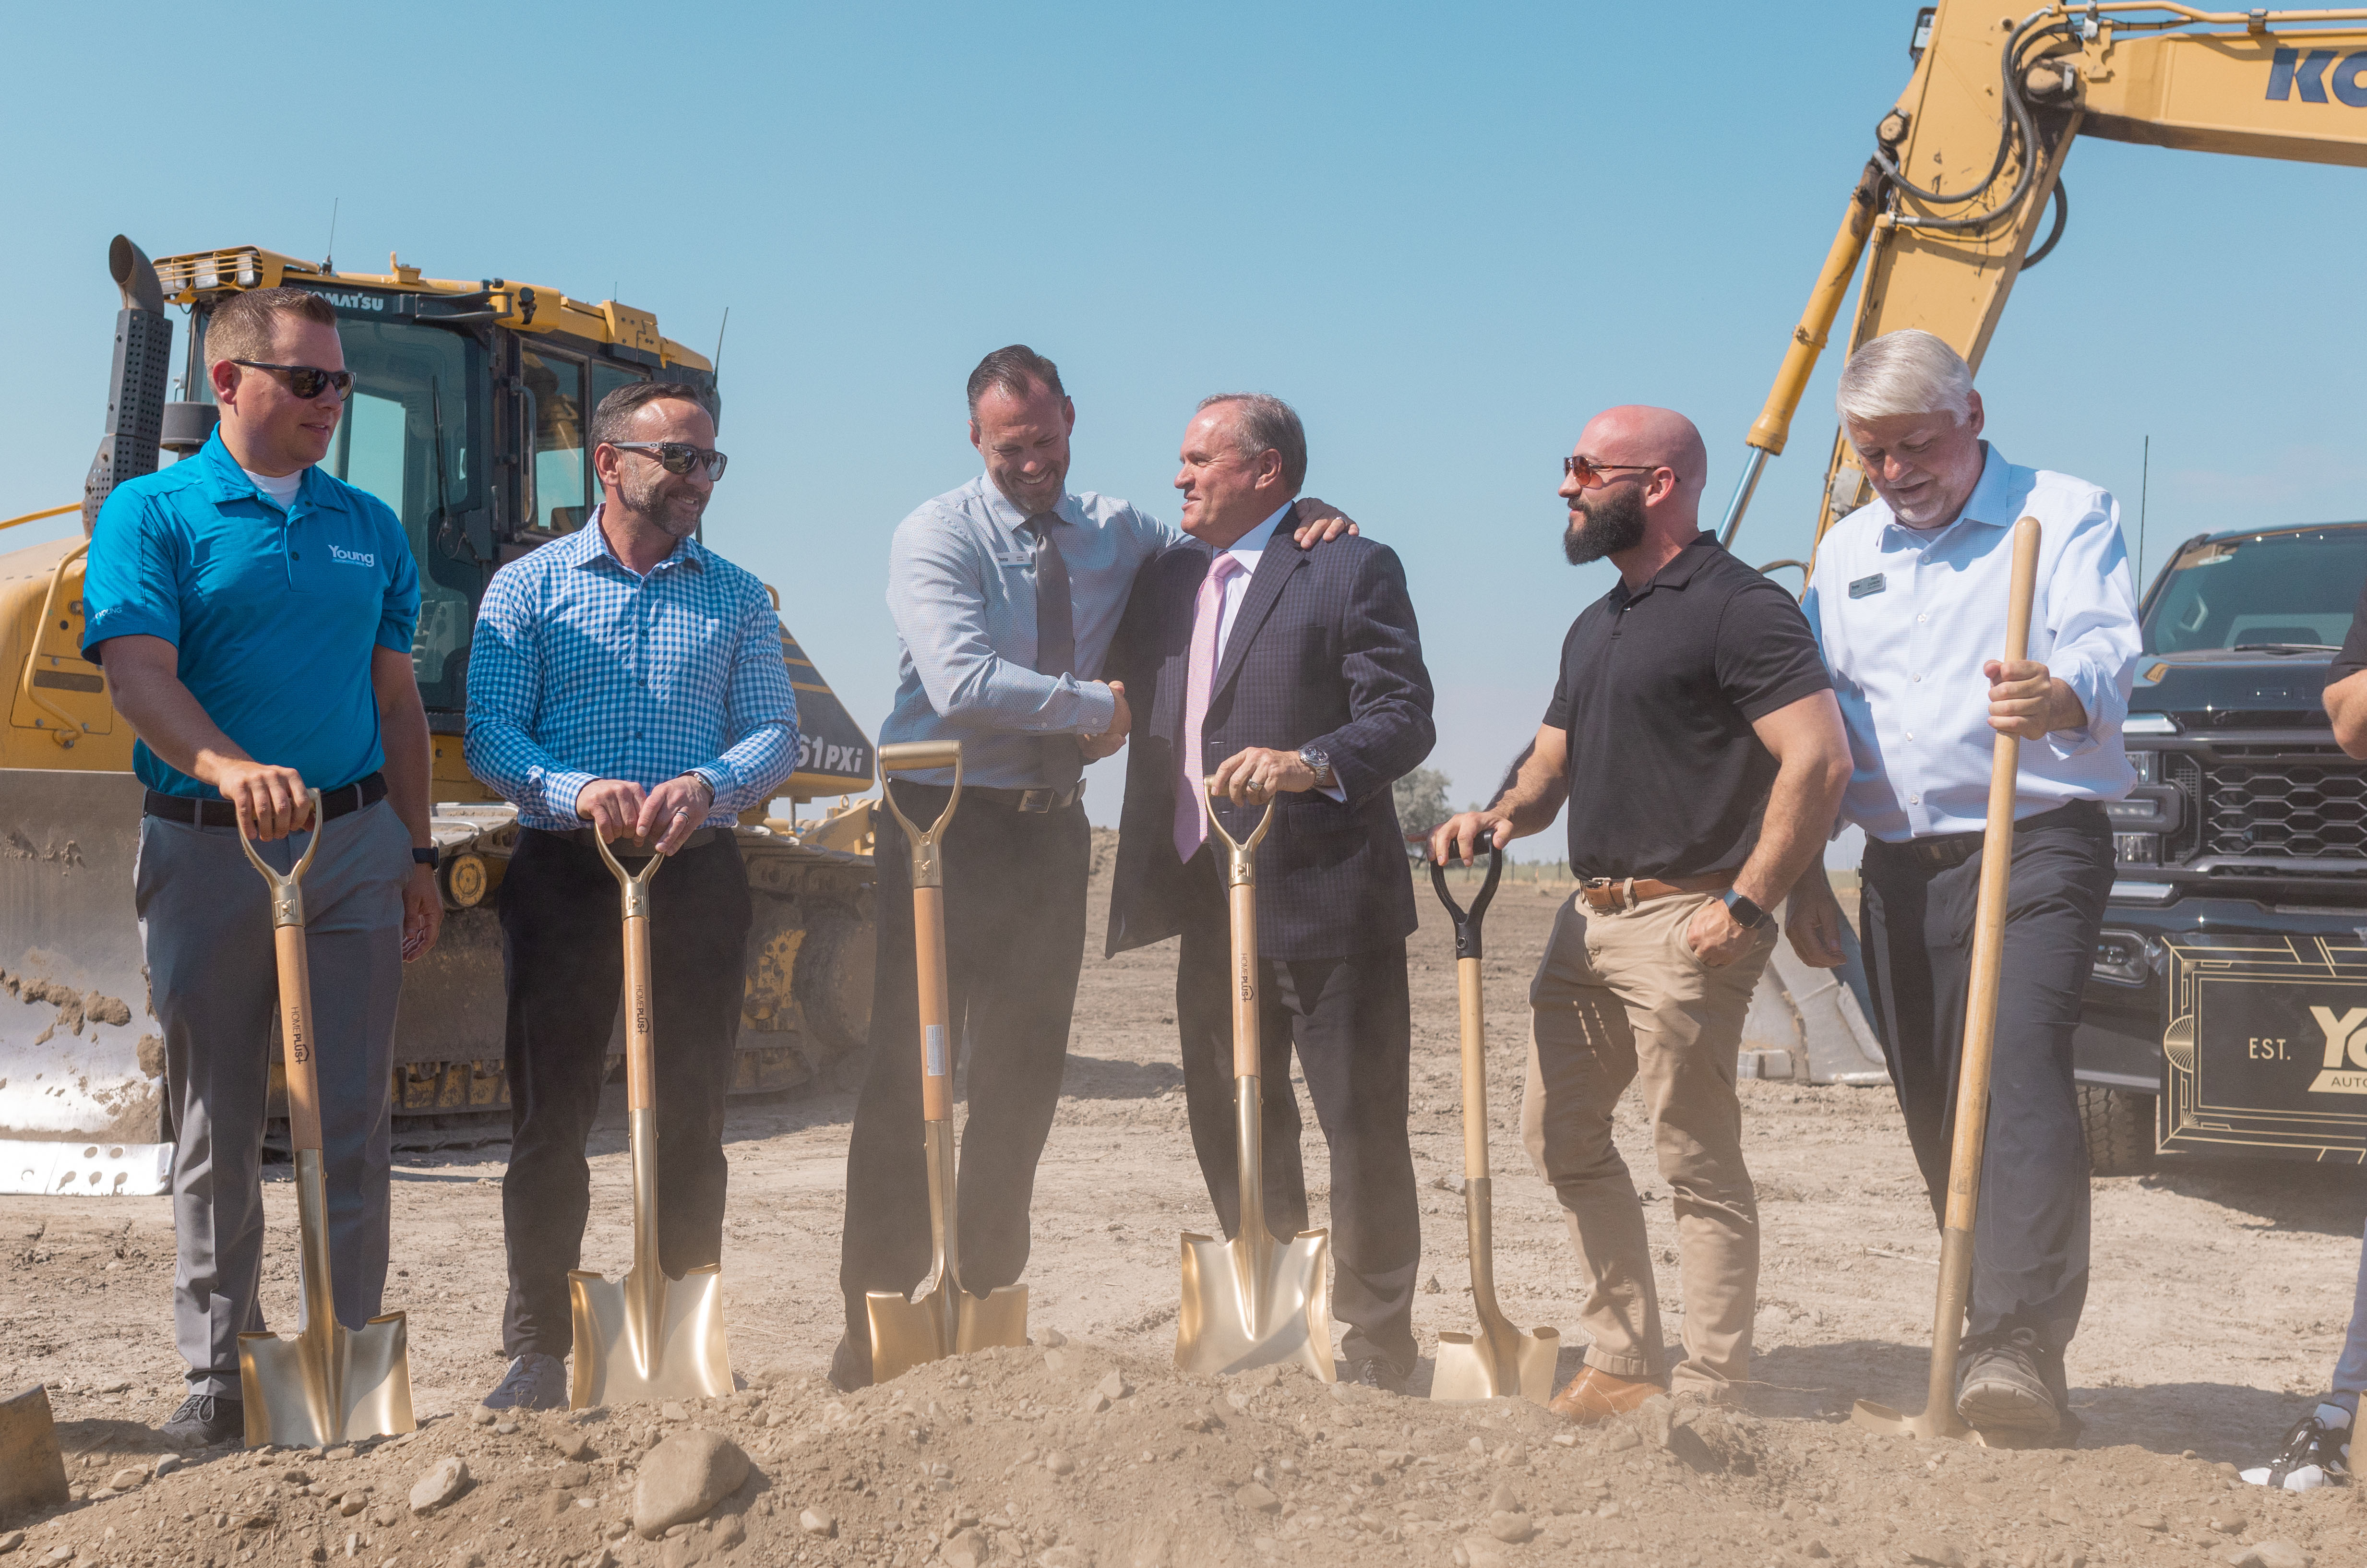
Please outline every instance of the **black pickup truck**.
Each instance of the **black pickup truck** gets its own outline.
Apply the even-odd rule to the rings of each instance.
[[[2144,653],[2133,693],[2125,742],[2140,782],[2127,801],[2112,802],[2118,869],[2074,1044],[2090,1157],[2099,1175],[2141,1172],[2162,1155],[2244,1156],[2367,1164],[2367,768],[2337,748],[2322,699],[2328,664],[2344,642],[2367,576],[2367,522],[2202,535],[2181,545],[2144,597]]]

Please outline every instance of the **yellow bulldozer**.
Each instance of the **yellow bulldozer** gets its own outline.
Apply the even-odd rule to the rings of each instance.
[[[142,806],[128,722],[112,708],[103,670],[81,657],[85,561],[90,527],[111,487],[201,447],[216,422],[202,350],[211,308],[235,291],[285,286],[313,290],[335,309],[355,385],[326,466],[397,510],[417,562],[423,598],[413,657],[435,739],[436,869],[447,909],[440,944],[403,977],[392,1094],[398,1142],[415,1147],[488,1135],[507,1122],[498,905],[515,813],[470,775],[461,758],[466,668],[478,601],[496,568],[583,525],[597,496],[583,435],[595,403],[616,387],[655,376],[691,383],[715,400],[714,366],[661,332],[651,312],[494,277],[472,282],[431,278],[391,256],[385,274],[351,274],[249,245],[149,258],[119,235],[108,266],[120,292],[105,432],[81,502],[0,522],[0,529],[80,510],[84,536],[0,553],[0,677],[8,687],[0,740],[0,1191],[152,1191],[173,1133],[162,1088],[163,1039],[148,996],[131,884]],[[750,812],[738,829],[758,913],[750,941],[735,1093],[787,1090],[827,1075],[867,1034],[873,938],[867,801],[804,823]],[[780,794],[794,802],[856,795],[872,783],[872,745],[785,628],[780,634],[798,697],[799,766]],[[187,312],[176,402],[173,305]]]

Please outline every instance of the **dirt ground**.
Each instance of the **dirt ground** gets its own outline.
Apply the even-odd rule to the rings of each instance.
[[[152,1433],[182,1392],[168,1318],[173,1247],[167,1200],[0,1199],[0,1391],[48,1385],[78,1494],[72,1508],[0,1528],[0,1568],[42,1563],[663,1564],[724,1562],[1090,1565],[1546,1563],[2367,1564],[2367,1488],[2273,1496],[2231,1480],[2235,1465],[2258,1463],[2329,1373],[2347,1318],[2367,1188],[2358,1173],[2295,1165],[2194,1167],[2095,1183],[2094,1285],[2069,1369],[2086,1433],[2078,1452],[2008,1453],[1876,1438],[1841,1420],[1856,1396],[1920,1405],[1937,1243],[1888,1092],[1746,1081],[1739,1086],[1766,1234],[1751,1397],[1739,1411],[1657,1406],[1611,1427],[1573,1432],[1532,1405],[1453,1406],[1319,1384],[1298,1373],[1187,1381],[1172,1372],[1179,1232],[1210,1225],[1187,1137],[1172,1037],[1172,945],[1100,960],[1101,880],[1064,1098],[1037,1182],[1030,1347],[944,1363],[842,1398],[819,1377],[840,1324],[834,1285],[848,1091],[733,1108],[725,1278],[734,1362],[750,1387],[730,1401],[477,1425],[469,1413],[502,1371],[501,1146],[398,1160],[391,1309],[408,1312],[418,1434],[329,1456],[215,1450],[169,1457]],[[1579,1289],[1564,1229],[1517,1138],[1526,984],[1563,888],[1509,884],[1488,920],[1498,1281],[1515,1322],[1561,1327],[1563,1377],[1577,1366]],[[1426,887],[1414,953],[1414,1149],[1423,1188],[1425,1261],[1417,1331],[1467,1328],[1451,937]],[[636,1489],[670,1469],[651,1445],[697,1426],[729,1436],[754,1467],[705,1517],[649,1540],[634,1528]],[[588,1266],[620,1273],[629,1252],[623,1125],[616,1118],[596,1136]],[[1649,1217],[1671,1341],[1682,1308],[1667,1199],[1631,1098],[1619,1131]],[[292,1187],[273,1182],[267,1301],[293,1322]],[[472,1478],[455,1501],[414,1514],[413,1482],[447,1455],[462,1456]],[[1308,1164],[1319,1221],[1326,1162],[1309,1117]]]

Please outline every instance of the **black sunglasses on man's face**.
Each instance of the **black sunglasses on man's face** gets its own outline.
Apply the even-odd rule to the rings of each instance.
[[[728,463],[728,456],[719,451],[680,442],[613,442],[608,444],[619,449],[652,457],[666,472],[677,475],[687,475],[696,465],[704,465],[709,483],[719,481]]]
[[[300,400],[311,401],[320,397],[325,389],[333,389],[341,402],[349,396],[354,378],[348,370],[331,370],[311,366],[276,364],[232,358],[231,363],[268,372]]]

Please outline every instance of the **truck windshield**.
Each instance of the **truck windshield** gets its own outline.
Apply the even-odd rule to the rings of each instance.
[[[2144,645],[2147,653],[2248,648],[2265,651],[2340,647],[2346,638],[2367,576],[2367,528],[2345,527],[2271,533],[2214,540],[2185,550],[2167,569],[2144,622]]]

